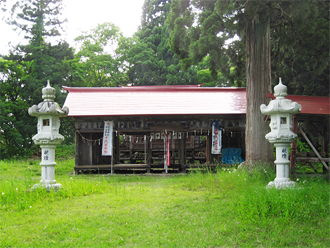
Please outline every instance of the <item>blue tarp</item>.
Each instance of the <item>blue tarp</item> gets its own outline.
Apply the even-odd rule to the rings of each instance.
[[[242,152],[241,148],[223,148],[222,151],[222,162],[228,164],[239,164],[243,162],[243,159],[241,157],[241,152]]]

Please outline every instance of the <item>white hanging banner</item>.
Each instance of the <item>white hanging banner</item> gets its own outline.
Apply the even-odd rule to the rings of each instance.
[[[170,165],[170,133],[167,132],[165,135],[165,140],[166,144],[165,149],[166,147],[165,152],[165,156],[166,166],[169,167]]]
[[[102,145],[102,156],[112,156],[112,151],[113,127],[113,121],[105,121],[104,126],[103,142]]]
[[[168,173],[168,168],[170,165],[170,140],[169,136],[170,138],[170,133],[167,132],[167,130],[165,130],[164,135],[164,165],[165,173]]]
[[[212,144],[211,153],[214,154],[219,154],[221,153],[222,143],[222,130],[223,129],[219,128],[219,122],[217,121],[213,121],[212,124]]]

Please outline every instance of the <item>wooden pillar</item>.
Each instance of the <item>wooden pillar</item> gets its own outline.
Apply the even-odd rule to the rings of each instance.
[[[97,153],[97,149],[96,142],[95,142],[97,139],[97,133],[93,133],[95,134],[92,134],[92,140],[94,141],[90,142],[92,147],[92,164],[94,165],[98,165],[99,163],[99,153]]]
[[[131,164],[135,163],[133,161],[133,137],[131,136],[129,136],[129,152],[130,160],[130,164]]]
[[[192,145],[192,162],[195,166],[195,147],[196,135],[193,135],[193,139],[191,140],[193,140]]]
[[[322,126],[322,152],[326,154],[327,155],[328,148],[329,136],[327,133],[327,126],[328,122],[326,121],[325,121]],[[323,168],[323,173],[327,173],[327,170],[324,165]],[[327,162],[328,168],[329,166],[329,162]]]
[[[76,129],[75,136],[75,167],[78,166],[79,166],[80,162],[80,154],[79,156],[80,150],[80,145],[79,145],[81,141],[80,140],[80,136],[77,130]],[[78,170],[75,170],[75,173],[78,174]]]
[[[94,143],[87,141],[88,146],[89,156],[88,154],[89,165],[92,165],[93,163],[93,144]],[[91,132],[89,135],[89,140],[93,140],[93,135]]]
[[[115,132],[114,133],[115,141],[114,148],[115,158],[114,163],[120,163],[120,134]]]
[[[323,123],[322,128],[322,152],[326,152],[326,148],[325,135],[325,127]]]
[[[180,142],[178,143],[179,145],[180,156],[181,170],[184,173],[186,173],[186,134],[184,133],[182,133],[182,135],[181,139],[179,139]]]
[[[293,174],[295,173],[295,169],[296,155],[297,144],[297,140],[296,140],[292,143],[291,144],[290,161],[290,173]],[[292,116],[292,130],[296,135],[298,132],[298,120],[293,114]]]
[[[170,153],[171,164],[175,164],[175,141],[172,137],[171,140],[171,150],[170,148],[171,155]]]
[[[180,166],[180,170],[181,170],[183,162],[182,154],[183,154],[182,148],[183,144],[182,142],[182,138],[180,139],[178,139],[178,159]]]
[[[210,150],[211,144],[211,140],[210,135],[206,135],[206,154],[205,152],[206,158],[206,163],[209,164],[210,162],[210,158],[211,148]]]
[[[152,157],[152,151],[150,139],[150,136],[146,136],[147,148],[147,173],[151,173],[150,172]]]

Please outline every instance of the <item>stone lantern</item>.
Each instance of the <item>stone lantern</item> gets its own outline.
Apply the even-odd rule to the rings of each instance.
[[[46,187],[47,191],[51,188],[55,188],[55,190],[61,187],[61,184],[56,183],[55,176],[55,150],[56,146],[60,144],[65,138],[59,133],[60,121],[59,117],[64,117],[68,115],[69,109],[65,106],[62,110],[58,103],[54,102],[56,91],[53,87],[51,87],[48,80],[47,86],[42,89],[42,98],[45,100],[37,105],[34,105],[28,109],[29,115],[38,117],[37,134],[33,136],[33,140],[35,144],[40,145],[41,149],[41,178],[40,183],[33,186],[33,188],[40,187]]]
[[[297,138],[297,135],[291,131],[292,129],[292,114],[298,114],[301,110],[301,105],[297,103],[285,98],[287,95],[287,87],[283,84],[280,77],[278,85],[274,87],[274,95],[277,99],[270,101],[269,105],[262,104],[260,107],[261,112],[266,115],[270,115],[271,119],[270,125],[271,131],[265,137],[269,142],[274,144],[276,148],[276,158],[275,162],[276,166],[276,176],[275,180],[269,183],[268,186],[269,187],[275,186],[277,188],[289,187],[294,186],[294,182],[290,181],[289,174],[289,147],[292,142]]]

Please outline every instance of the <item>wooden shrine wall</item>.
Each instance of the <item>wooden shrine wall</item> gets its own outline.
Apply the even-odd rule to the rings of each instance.
[[[113,135],[114,159],[114,164],[125,164],[146,163],[151,166],[163,166],[164,143],[160,136],[165,130],[176,135],[180,133],[181,139],[177,137],[171,140],[171,164],[176,164],[181,165],[187,163],[212,163],[219,160],[219,155],[211,155],[211,145],[212,121],[211,117],[197,119],[197,120],[186,119],[168,120],[160,118],[148,118],[134,119],[120,118],[114,119],[114,131]],[[111,164],[111,156],[101,156],[104,121],[111,119],[93,118],[75,118],[76,150],[75,165],[107,165]],[[222,144],[223,148],[230,147],[242,148],[243,153],[245,150],[245,137],[244,133],[245,123],[242,119],[223,120],[224,130]],[[244,160],[244,154],[242,156]]]

